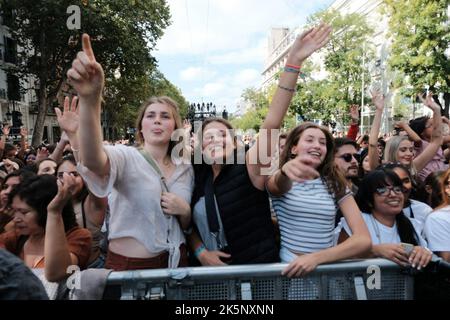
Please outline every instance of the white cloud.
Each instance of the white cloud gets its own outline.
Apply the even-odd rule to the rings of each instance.
[[[212,83],[208,83],[203,86],[200,91],[202,96],[209,97],[215,96],[219,94],[224,88],[225,87],[223,83],[218,82],[214,82]]]
[[[308,15],[314,12],[313,8],[323,7],[330,4],[333,0],[318,0],[312,1],[288,0],[168,0],[172,17],[172,24],[165,31],[164,35],[157,45],[157,50],[154,54],[158,61],[161,69],[172,83],[180,87],[185,97],[191,102],[207,102],[212,101],[220,112],[225,104],[229,110],[233,110],[238,102],[244,89],[253,86],[258,86],[261,81],[261,74],[267,52],[268,36],[272,27],[287,27],[294,28],[302,25]]]
[[[207,80],[212,78],[213,77],[217,74],[215,71],[206,69],[202,67],[189,67],[189,68],[182,70],[179,75],[181,80],[188,81],[192,81]]]
[[[247,48],[239,50],[226,52],[226,53],[219,54],[208,57],[208,62],[215,65],[228,64],[235,64],[258,63],[263,62],[267,51],[267,40],[264,36],[255,46],[250,46]]]
[[[260,72],[257,71],[259,70],[251,69],[245,69],[241,71],[234,77],[234,81],[235,85],[240,86],[249,87],[255,84],[260,78]]]

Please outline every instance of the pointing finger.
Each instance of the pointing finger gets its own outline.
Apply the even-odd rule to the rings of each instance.
[[[82,39],[82,48],[83,50],[86,54],[92,61],[96,61],[95,57],[91,44],[90,38],[88,34],[83,34]]]

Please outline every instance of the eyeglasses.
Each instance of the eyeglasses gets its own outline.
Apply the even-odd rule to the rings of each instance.
[[[74,177],[78,177],[79,175],[80,174],[76,171],[72,171],[70,172],[58,172],[57,174],[57,178],[59,179],[63,179],[63,174],[66,173]]]
[[[344,154],[339,156],[340,159],[341,157],[344,161],[348,162],[351,162],[352,161],[352,157],[357,161],[359,161],[359,154],[355,153],[356,154],[346,153]]]
[[[387,187],[382,187],[378,188],[375,190],[378,195],[383,196],[388,196],[392,190],[395,194],[400,194],[404,192],[404,188],[403,188],[400,186],[385,186]]]

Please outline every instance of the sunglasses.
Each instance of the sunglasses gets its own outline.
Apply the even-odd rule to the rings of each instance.
[[[355,153],[356,154],[346,153],[344,154],[339,156],[339,158],[341,158],[346,162],[351,162],[353,157],[357,161],[359,161],[359,154]]]
[[[76,171],[73,171],[69,172],[59,172],[57,173],[57,177],[58,179],[62,179],[63,178],[63,174],[66,173],[74,177],[78,177],[79,175],[80,174]]]
[[[385,186],[387,187],[382,187],[378,188],[375,190],[378,195],[383,196],[388,196],[392,190],[395,194],[401,194],[404,192],[404,188],[400,186]]]

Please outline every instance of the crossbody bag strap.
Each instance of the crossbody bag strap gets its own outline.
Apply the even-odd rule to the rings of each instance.
[[[219,225],[216,207],[215,200],[214,191],[213,176],[212,171],[209,171],[206,179],[204,188],[205,196],[205,203],[207,219],[210,232],[216,234],[219,232]]]
[[[162,173],[162,172],[157,164],[153,158],[146,152],[143,149],[139,149],[140,153],[153,168],[157,173],[160,177],[161,181],[161,183],[165,192],[169,192],[169,191],[165,178]]]

